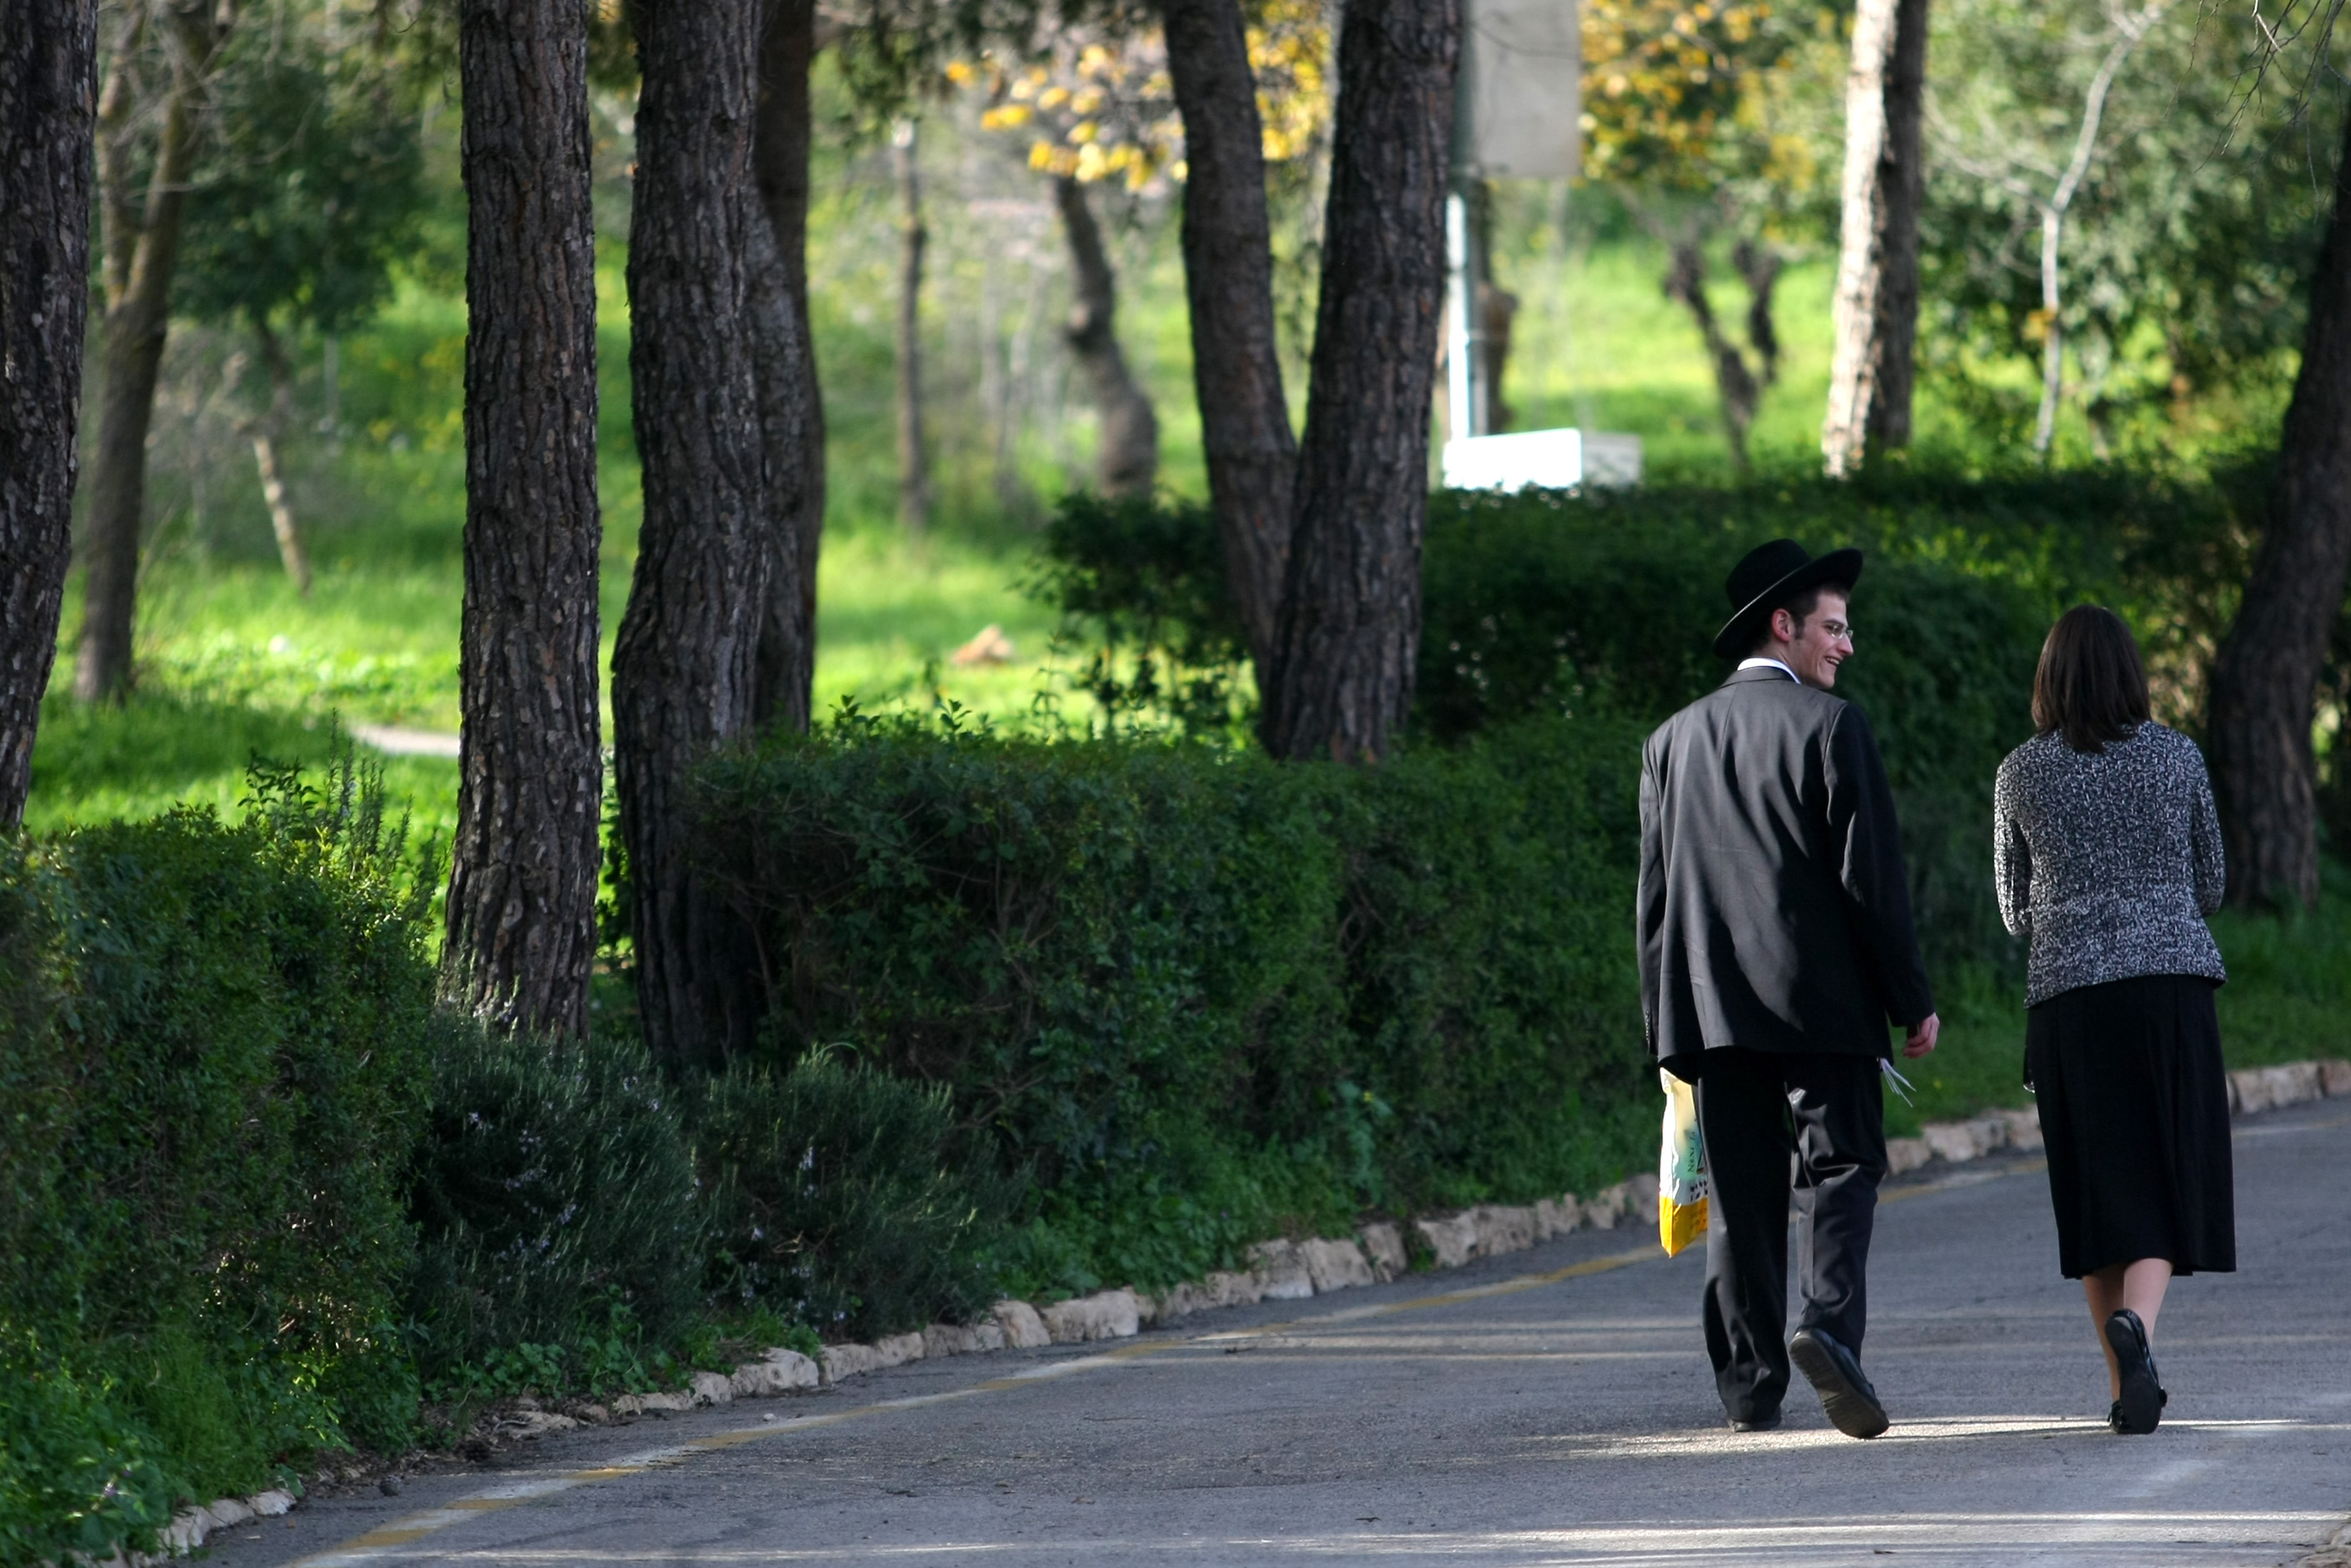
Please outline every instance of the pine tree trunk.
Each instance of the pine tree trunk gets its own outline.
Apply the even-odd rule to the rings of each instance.
[[[465,420],[467,489],[461,653],[461,780],[444,956],[444,992],[501,1028],[585,1035],[595,946],[602,789],[599,693],[601,513],[597,488],[595,287],[585,13],[561,0],[465,0],[460,16],[464,172],[469,212]]]
[[[2281,437],[2277,478],[2269,499],[2267,523],[2236,621],[2218,653],[2210,687],[2208,740],[2228,864],[2230,902],[2241,907],[2312,906],[2319,894],[2315,765],[2311,738],[2316,685],[2334,626],[2343,609],[2351,554],[2351,122],[2336,165],[2333,211],[2312,280],[2304,353]]]
[[[781,274],[752,175],[759,0],[650,0],[632,9],[643,81],[636,118],[638,162],[629,259],[635,437],[643,465],[643,520],[635,574],[613,657],[615,760],[641,1012],[648,1045],[671,1061],[714,1063],[749,1045],[756,1019],[755,962],[738,922],[705,888],[692,865],[690,770],[720,746],[747,733],[755,722],[758,652],[778,549],[767,472],[768,430],[757,346],[762,266]]]
[[[0,12],[0,834],[12,833],[21,822],[41,704],[54,663],[65,580],[71,558],[70,515],[76,477],[87,302],[95,104],[95,0],[17,1]]]
[[[917,123],[910,120],[899,122],[893,137],[893,157],[902,202],[901,252],[897,298],[895,413],[901,521],[911,536],[919,537],[926,527],[932,500],[924,422],[920,334],[920,297],[927,232],[922,217],[918,164]]]
[[[1838,275],[1833,301],[1833,376],[1822,440],[1826,472],[1837,476],[1858,467],[1868,454],[1909,444],[1918,295],[1918,216],[1923,199],[1922,124],[1928,16],[1928,0],[1859,0],[1846,95],[1846,143]]]
[[[108,305],[102,324],[101,385],[88,528],[88,571],[74,693],[83,701],[120,700],[131,683],[136,591],[144,499],[146,446],[168,327],[170,292],[183,223],[188,183],[197,154],[210,77],[233,13],[229,6],[175,5],[162,14],[173,43],[173,74],[162,110],[157,151],[143,210],[134,211],[121,183],[128,179],[126,143],[135,120],[126,66],[119,59],[100,111],[101,173],[114,187],[103,193],[113,220],[109,226]],[[126,28],[125,49],[138,34]]]
[[[266,414],[252,423],[251,436],[258,475],[282,563],[302,598],[309,598],[312,585],[312,570],[285,480],[278,447],[290,419],[291,373],[281,341],[266,321],[256,326],[269,382],[270,400]]]
[[[1071,176],[1058,176],[1053,185],[1072,260],[1073,307],[1064,338],[1090,385],[1100,420],[1096,479],[1102,495],[1115,497],[1150,495],[1155,483],[1158,450],[1156,418],[1148,398],[1132,375],[1117,339],[1115,278],[1082,184]]]
[[[1321,292],[1290,550],[1273,678],[1266,689],[1262,738],[1275,757],[1374,762],[1386,755],[1409,714],[1420,625],[1420,556],[1426,507],[1432,384],[1446,280],[1444,213],[1460,15],[1458,0],[1347,0],[1340,46],[1340,78]]]
[[[1293,518],[1297,454],[1278,354],[1262,135],[1241,11],[1236,0],[1163,0],[1165,37],[1173,86],[1183,118],[1187,166],[1181,231],[1197,396],[1207,473],[1228,575],[1261,679],[1270,679]]]
[[[773,504],[779,527],[779,548],[760,634],[755,720],[806,731],[811,716],[818,568],[826,492],[825,429],[807,297],[806,235],[812,134],[810,77],[815,49],[815,0],[768,0],[761,43],[758,115],[754,145],[755,176],[796,330],[789,343],[763,339],[761,379],[772,400],[789,377],[799,384],[787,406],[798,413],[768,455],[781,491],[796,492]]]

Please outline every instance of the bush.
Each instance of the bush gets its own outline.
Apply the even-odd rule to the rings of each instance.
[[[1432,499],[1426,538],[1415,734],[1449,746],[1534,716],[1656,722],[1721,680],[1708,644],[1729,611],[1719,586],[1737,556],[1764,538],[1788,534],[1818,549],[1850,541],[1872,551],[1855,609],[1861,647],[1839,687],[1872,716],[1896,792],[1923,940],[1931,964],[2015,967],[2017,952],[1998,924],[1986,853],[1991,780],[2004,752],[2030,734],[2029,684],[2043,632],[2062,609],[2089,598],[2111,602],[2136,622],[2150,656],[2162,717],[2194,728],[2208,658],[2230,616],[2261,475],[2250,470],[2196,486],[2105,472],[1979,479],[1895,470],[1856,481],[1792,480],[1728,489],[1682,486],[1593,494],[1444,492]],[[1198,507],[1162,507],[1147,527],[1129,507],[1066,508],[1046,541],[1054,563],[1038,585],[1065,613],[1065,639],[1094,647],[1092,669],[1156,668],[1163,687],[1224,679],[1213,661],[1239,655],[1209,517]],[[1155,707],[1097,679],[1095,694],[1122,716],[1199,730],[1187,709],[1163,701]],[[1146,575],[1125,566],[1131,553],[1153,565]]]
[[[407,1288],[420,1371],[435,1384],[463,1384],[468,1365],[528,1344],[549,1364],[538,1389],[547,1395],[609,1381],[674,1338],[700,1310],[705,1237],[703,1207],[676,1092],[654,1070],[641,1044],[623,1036],[570,1044],[491,1035],[475,1023],[442,1019],[433,1057],[431,1109],[409,1167],[409,1203],[420,1237],[418,1264]]]
[[[1718,585],[1739,553],[1777,528],[1807,531],[1816,549],[1848,538],[1764,507],[1733,507],[1718,493],[1705,493],[1729,515],[1710,516],[1698,497],[1669,492],[1644,497],[1452,496],[1433,514],[1419,719],[1432,731],[1453,739],[1532,713],[1624,715],[1652,724],[1719,683],[1725,670],[1708,647],[1729,609]],[[1983,963],[2011,968],[2018,953],[1998,921],[1988,856],[1992,779],[2006,751],[2030,736],[2029,689],[2055,597],[1999,572],[1968,572],[1916,553],[1916,536],[1900,548],[1875,549],[1855,599],[1858,654],[1842,669],[1838,690],[1871,716],[1896,795],[1919,930],[1931,964]],[[1818,493],[1844,500],[1843,520],[1859,526],[1873,517],[1847,487],[1821,486]]]
[[[1061,611],[1066,627],[1055,653],[1077,653],[1083,661],[1074,681],[1113,721],[1171,724],[1197,736],[1233,734],[1250,721],[1248,641],[1230,594],[1212,512],[1202,504],[1162,497],[1112,499],[1080,491],[1063,497],[1049,523],[1029,593]]]
[[[708,1177],[716,1241],[714,1283],[722,1295],[839,1337],[864,1338],[916,1329],[932,1321],[967,1321],[993,1300],[982,1254],[995,1242],[1015,1196],[1014,1184],[992,1169],[985,1150],[960,1152],[979,1139],[959,1134],[946,1091],[847,1064],[831,1052],[816,1051],[784,1073],[741,1065],[706,1085],[696,1112],[697,1154]]]
[[[773,1064],[839,1040],[893,1073],[946,1085],[962,1126],[994,1134],[1009,1163],[1032,1169],[1041,1194],[1010,1265],[1018,1277],[1078,1290],[1093,1277],[1159,1285],[1221,1264],[1270,1227],[1489,1197],[1520,1198],[1616,1179],[1639,1154],[1619,1114],[1640,1085],[1637,1012],[1621,952],[1632,884],[1630,727],[1538,724],[1457,754],[1430,751],[1373,771],[1274,764],[1243,752],[1126,741],[1063,747],[853,718],[814,738],[785,737],[715,760],[700,775],[702,867],[760,933]]]
[[[401,833],[382,821],[381,783],[345,753],[320,791],[286,772],[257,768],[248,817],[234,827],[197,810],[17,845],[0,867],[0,1027],[10,1133],[0,1164],[10,1207],[0,1281],[0,1337],[11,1385],[9,1507],[34,1511],[0,1522],[17,1540],[135,1541],[144,1504],[83,1508],[92,1475],[155,1473],[164,1497],[207,1498],[260,1489],[320,1448],[400,1438],[402,1363],[389,1329],[413,1248],[396,1178],[420,1112],[433,975],[423,956],[425,906],[413,888]]]
[[[0,1402],[0,1561],[14,1564],[109,1558],[120,1546],[153,1550],[158,1531],[169,1521],[175,1488],[151,1454],[151,1439],[120,1414],[120,1390],[104,1378],[94,1385],[56,1357],[53,1349],[17,1331],[0,1345],[0,1381],[7,1394]]]
[[[1794,537],[1814,550],[1852,543],[1871,551],[1855,614],[1865,636],[1851,674],[1864,678],[1878,650],[1903,647],[1928,656],[1955,622],[1917,627],[1918,607],[1959,576],[2045,625],[2074,602],[2103,600],[2130,617],[2171,689],[2171,720],[2190,720],[2199,699],[2201,667],[2235,610],[2231,586],[2244,578],[2246,523],[2258,499],[2259,473],[2232,474],[2210,486],[2183,486],[2116,472],[2043,474],[1986,480],[1895,470],[1848,482],[1814,478],[1732,487],[1672,486],[1587,494],[1444,492],[1432,499],[1424,570],[1425,616],[1418,696],[1422,723],[1440,737],[1456,737],[1537,706],[1661,717],[1721,678],[1708,646],[1729,612],[1719,584],[1740,553],[1771,537]]]

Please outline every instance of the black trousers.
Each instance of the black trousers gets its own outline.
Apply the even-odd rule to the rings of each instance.
[[[1695,1096],[1709,1176],[1708,1250],[1703,1312],[1706,1337],[1722,1403],[1732,1419],[1747,1419],[1778,1410],[1790,1380],[1786,1319],[1788,1219],[1792,1181],[1799,1197],[1799,1267],[1802,1304],[1800,1327],[1821,1328],[1858,1355],[1865,1325],[1865,1269],[1878,1186],[1887,1169],[1880,1069],[1875,1057],[1770,1053],[1726,1047],[1703,1053]]]

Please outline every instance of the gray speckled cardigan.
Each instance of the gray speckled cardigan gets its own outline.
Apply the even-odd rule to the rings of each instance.
[[[2220,906],[2225,885],[2221,842],[2205,762],[2194,741],[2149,721],[2097,755],[2076,754],[2055,734],[2042,735],[2013,750],[1998,771],[1994,800],[1994,872],[2002,918],[2011,933],[2031,938],[2027,1006],[2082,986],[2150,975],[2190,975],[2225,980],[2221,956],[2203,917]]]

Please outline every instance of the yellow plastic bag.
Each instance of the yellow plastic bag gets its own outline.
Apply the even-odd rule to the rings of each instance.
[[[1692,1086],[1661,1069],[1660,1077],[1666,1094],[1659,1181],[1659,1225],[1661,1244],[1669,1256],[1677,1255],[1708,1229],[1708,1181]]]

